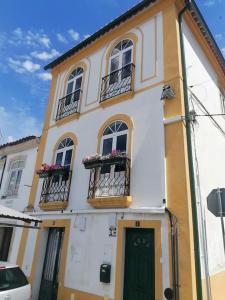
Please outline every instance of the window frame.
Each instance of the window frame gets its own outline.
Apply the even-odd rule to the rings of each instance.
[[[5,196],[8,198],[13,197],[17,197],[18,195],[21,181],[23,172],[23,170],[25,167],[25,159],[18,158],[11,161],[9,166],[8,173],[8,178],[5,191]],[[11,183],[12,179],[12,173],[15,172],[15,180],[13,188],[10,188]],[[22,166],[14,167],[13,169],[13,164],[18,163],[19,163],[22,162],[23,164]],[[21,174],[18,178],[19,173]],[[19,177],[19,181],[18,183],[18,179]]]

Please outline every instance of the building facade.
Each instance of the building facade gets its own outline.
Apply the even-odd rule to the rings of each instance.
[[[35,164],[39,140],[36,136],[29,136],[6,144],[0,145],[0,205],[14,209],[21,212],[27,210]],[[20,222],[11,220],[7,222],[5,219],[1,219],[0,236],[0,261],[9,261],[13,263],[18,263],[17,257],[18,255],[18,246],[20,243],[22,232],[22,228],[4,225],[7,224],[15,225],[20,224]]]
[[[196,98],[211,112],[221,112],[221,94],[225,85],[224,62],[195,4],[188,7],[181,22],[181,12],[184,5],[183,1],[166,0],[142,2],[45,67],[51,69],[53,77],[45,120],[35,168],[40,172],[34,175],[28,206],[43,222],[39,231],[24,229],[17,259],[32,282],[34,299],[130,299],[164,299],[164,289],[172,288],[176,299],[199,299],[199,283],[197,277],[193,217],[193,197],[191,190],[186,124],[189,120],[185,109],[184,68],[187,72],[188,97],[193,118],[191,124],[195,131],[196,144],[192,134],[192,151],[195,150],[195,175],[201,183],[202,190],[198,189],[196,204],[199,217],[198,228],[200,238],[202,291],[204,299],[222,299],[218,292],[224,273],[224,253],[220,246],[222,239],[218,220],[205,210],[207,195],[213,187],[223,185],[221,163],[224,141],[212,127],[209,118],[201,119],[197,128],[194,121],[200,113]],[[219,159],[209,165],[212,171],[206,172],[204,167],[215,142]],[[208,147],[207,133],[215,141]],[[186,69],[182,58],[182,52],[186,57]],[[212,236],[218,247],[210,243]]]

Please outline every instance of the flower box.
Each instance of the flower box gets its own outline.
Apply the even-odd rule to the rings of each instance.
[[[42,164],[42,166],[39,170],[35,171],[37,172],[35,173],[39,175],[39,178],[45,178],[49,177],[53,175],[59,176],[60,175],[67,175],[69,171],[69,169],[70,168],[59,165],[55,164],[56,165],[50,165],[50,166],[46,164]]]
[[[104,165],[125,165],[128,159],[127,154],[125,153],[121,153],[120,151],[114,150],[113,149],[112,153],[103,156],[97,155],[91,156],[84,159],[83,160],[84,167],[87,169],[91,169],[99,167],[101,167]]]
[[[104,157],[103,155],[102,160],[102,164],[107,165],[125,165],[127,160],[128,160],[127,156],[125,155],[119,155],[121,156],[117,155],[119,156],[108,156]]]
[[[83,162],[85,169],[91,169],[99,167],[101,167],[101,160],[99,156],[98,158],[88,159],[83,160]]]

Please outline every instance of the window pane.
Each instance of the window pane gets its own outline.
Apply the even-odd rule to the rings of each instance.
[[[63,152],[59,152],[58,154],[57,152],[56,160],[56,164],[57,164],[61,165],[62,163]]]
[[[111,73],[119,69],[119,56],[118,56],[114,58],[112,60],[111,58],[111,62],[110,73]]]
[[[16,174],[17,172],[16,171],[12,171],[10,177],[8,188],[9,191],[10,189],[10,191],[14,189],[16,180]]]
[[[132,51],[131,49],[129,50],[124,53],[123,52],[122,62],[122,66],[124,66],[131,63],[132,59]]]
[[[0,270],[0,289],[1,291],[5,291],[18,288],[24,286],[28,284],[28,282],[25,276],[19,267],[16,267],[12,268],[4,269]]]
[[[67,94],[69,94],[73,92],[73,86],[74,82],[73,81],[69,83],[68,82],[67,89]]]
[[[123,41],[122,42],[122,49],[125,49],[133,45],[132,41],[130,40],[125,40]]]
[[[111,138],[107,138],[109,139],[104,139],[103,141],[103,145],[102,154],[105,155],[106,155],[112,152],[112,145],[113,139]]]
[[[18,191],[21,178],[22,174],[22,170],[18,170],[17,175],[16,181],[15,184],[15,193]]]
[[[67,149],[65,156],[64,166],[70,166],[71,162],[72,154],[72,149],[68,150]]]
[[[116,150],[123,152],[126,152],[127,136],[127,134],[122,135],[117,137]]]
[[[76,79],[75,91],[81,88],[82,78],[83,77],[78,77],[80,78]]]
[[[120,132],[128,129],[127,125],[124,123],[123,123],[118,127],[117,132]]]

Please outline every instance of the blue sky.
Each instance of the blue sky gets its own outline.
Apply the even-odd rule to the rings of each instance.
[[[86,37],[140,1],[134,0],[84,0],[80,1],[68,0],[61,1],[57,0],[40,0],[36,1],[24,0],[17,1],[13,0],[1,0],[0,9],[0,144],[9,141],[15,140],[21,137],[33,134],[40,135],[48,96],[51,77],[49,73],[44,71],[43,68],[46,64],[78,43]],[[200,8],[223,53],[225,54],[225,0],[198,0],[196,1]]]

